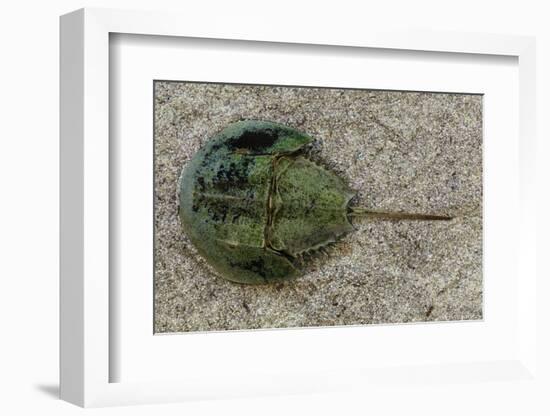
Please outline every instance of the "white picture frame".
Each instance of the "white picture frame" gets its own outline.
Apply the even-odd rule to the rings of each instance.
[[[435,374],[450,382],[459,379],[479,383],[487,373],[501,374],[507,380],[536,380],[536,339],[535,200],[534,196],[535,156],[535,42],[533,38],[503,35],[362,30],[327,34],[322,26],[308,28],[307,32],[298,27],[288,27],[283,31],[276,25],[264,24],[237,33],[234,21],[220,20],[205,26],[204,21],[175,14],[96,9],[83,9],[61,17],[61,281],[61,321],[60,358],[61,398],[81,406],[98,406],[179,401],[201,398],[235,397],[269,394],[318,392],[358,388],[379,383],[401,383],[410,376],[410,371],[382,368],[367,372],[336,368],[330,372],[284,373],[250,381],[235,380],[232,374],[221,374],[217,383],[196,377],[175,381],[111,382],[110,367],[117,358],[110,348],[110,313],[115,307],[110,296],[109,207],[110,172],[113,168],[109,155],[109,98],[110,90],[109,67],[109,36],[114,33],[259,42],[276,42],[280,44],[329,45],[333,47],[375,48],[460,54],[504,55],[517,58],[519,69],[519,172],[518,215],[516,248],[518,273],[522,274],[517,294],[517,347],[510,356],[491,361],[421,365],[415,371],[415,378],[433,381]]]

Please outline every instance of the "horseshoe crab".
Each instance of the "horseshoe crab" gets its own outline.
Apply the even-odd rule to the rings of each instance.
[[[299,258],[307,253],[313,252],[337,240],[354,229],[350,220],[356,216],[374,216],[393,219],[428,220],[450,220],[449,216],[377,212],[349,205],[355,194],[340,177],[300,154],[300,150],[313,141],[311,137],[292,128],[271,122],[248,120],[231,124],[210,140],[199,150],[182,171],[179,187],[179,214],[184,231],[202,256],[223,278],[235,282],[253,284],[271,283],[289,279],[300,275]]]

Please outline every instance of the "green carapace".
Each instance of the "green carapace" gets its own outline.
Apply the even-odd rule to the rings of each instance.
[[[300,275],[300,264],[304,255],[336,241],[345,234],[354,230],[350,219],[355,216],[377,216],[393,219],[444,220],[451,217],[419,214],[381,213],[350,206],[350,201],[355,194],[340,177],[304,156],[302,149],[313,140],[308,135],[286,126],[270,122],[249,120],[233,123],[207,142],[185,167],[180,178],[179,213],[184,231],[207,262],[224,278],[234,282],[253,284],[280,282]]]

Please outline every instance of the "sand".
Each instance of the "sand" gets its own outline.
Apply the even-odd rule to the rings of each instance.
[[[155,333],[171,332],[373,324],[482,319],[482,95],[328,89],[172,82],[155,82]],[[197,252],[182,230],[178,218],[177,183],[181,170],[207,140],[230,123],[244,119],[259,119],[279,122],[301,130],[316,138],[309,155],[342,176],[357,193],[355,203],[372,209],[452,215],[454,219],[448,222],[361,220],[354,222],[356,230],[310,260],[301,278],[276,285],[247,286],[226,281],[217,275]]]

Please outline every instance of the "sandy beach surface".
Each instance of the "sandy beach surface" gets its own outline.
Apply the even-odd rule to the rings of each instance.
[[[156,81],[155,86],[155,227],[154,326],[157,333],[196,331],[373,324],[452,320],[480,320],[482,316],[482,97],[477,95],[194,83]],[[377,219],[364,219],[353,222],[356,230],[311,259],[300,278],[282,284],[253,286],[232,283],[219,277],[200,256],[182,230],[178,215],[177,184],[181,170],[208,139],[231,123],[242,119],[259,119],[282,123],[303,131],[317,140],[309,151],[310,156],[345,179],[358,194],[354,202],[370,209],[452,215],[452,221],[385,221]]]

